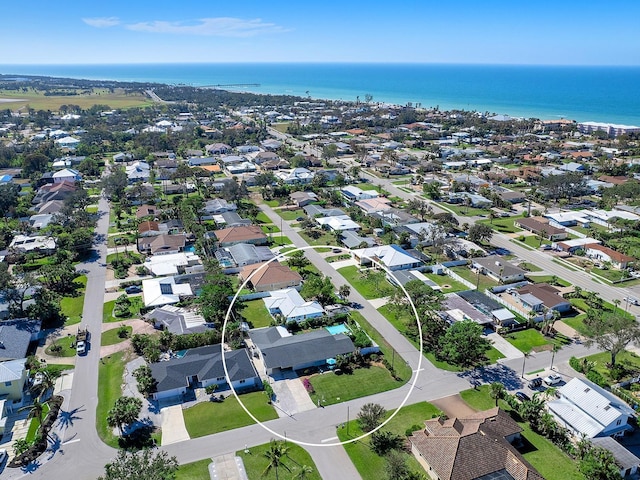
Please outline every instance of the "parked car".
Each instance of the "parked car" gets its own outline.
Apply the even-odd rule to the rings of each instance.
[[[508,255],[511,253],[510,250],[503,248],[496,248],[495,251],[498,255]]]
[[[640,305],[640,301],[638,299],[630,297],[626,297],[628,298],[624,298],[624,301],[632,305],[636,305],[636,306]]]
[[[519,400],[523,402],[524,401],[529,401],[531,400],[529,396],[523,392],[519,391],[515,393],[515,397]]]
[[[536,377],[528,382],[528,388],[533,389],[539,388],[542,384],[543,382],[542,378]]]
[[[142,289],[141,286],[136,285],[132,285],[127,287],[126,286],[125,291],[128,294],[142,293]]]
[[[552,386],[562,382],[563,381],[561,376],[557,374],[551,374],[543,379],[544,383],[547,385]]]

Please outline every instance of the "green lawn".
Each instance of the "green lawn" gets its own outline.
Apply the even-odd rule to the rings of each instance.
[[[515,221],[523,217],[520,215],[516,216],[509,217],[503,218],[495,218],[491,223],[490,219],[486,220],[482,220],[478,223],[489,225],[492,229],[501,233],[515,233],[523,230],[514,225]]]
[[[271,322],[273,319],[269,313],[262,299],[253,300],[244,302],[245,308],[241,311],[243,316],[250,324],[252,328],[257,328],[270,326]]]
[[[331,263],[339,261],[347,260],[351,258],[351,255],[347,254],[342,254],[338,255],[334,255],[326,257],[325,256],[325,261],[329,263]]]
[[[43,404],[41,417],[39,419],[36,415],[31,419],[25,440],[31,443],[35,441],[37,433],[43,419],[45,419],[50,409],[48,403]]]
[[[609,352],[602,352],[585,357],[590,361],[594,363],[594,369],[600,373],[611,384],[626,380],[633,376],[636,376],[638,371],[640,371],[640,357],[636,353],[625,350],[616,356],[616,363],[625,367],[628,373],[621,379],[616,380],[610,377],[610,370],[607,365],[611,363],[611,356]]]
[[[478,280],[478,274],[472,271],[466,266],[457,266],[450,269],[464,279],[470,282],[474,285],[478,284],[478,289],[481,291],[487,290],[499,284],[498,283],[486,275],[480,274]]]
[[[300,474],[301,466],[309,466],[313,472],[303,477],[309,480],[322,480],[310,455],[304,448],[288,441],[286,445],[288,450],[286,456],[282,462],[284,466],[280,467],[277,477],[274,468],[267,475],[263,475],[268,462],[265,452],[269,451],[270,444],[264,444],[249,448],[249,453],[245,453],[242,449],[235,454],[242,458],[248,479],[256,480],[261,479],[271,480],[295,478],[303,478],[295,476]]]
[[[440,286],[443,293],[449,293],[461,291],[468,290],[468,287],[454,279],[446,275],[439,275],[425,272],[424,275],[436,283]]]
[[[208,465],[212,462],[210,458],[194,462],[180,465],[176,474],[176,480],[210,480]]]
[[[271,246],[277,246],[288,245],[294,243],[286,236],[285,236],[278,234],[274,234],[272,237],[272,242]]]
[[[272,199],[274,200],[263,200],[263,203],[273,208],[281,205],[280,200],[276,199]]]
[[[127,337],[121,338],[118,334],[119,327],[108,330],[102,333],[101,340],[101,346],[105,346],[117,344],[122,342],[128,339],[131,335],[133,330],[131,326],[124,327],[127,329],[128,335]]]
[[[446,210],[450,210],[454,212],[460,216],[484,216],[488,215],[489,211],[488,209],[483,209],[465,206],[458,204],[438,203],[436,204],[440,206]]]
[[[588,315],[585,314],[581,314],[571,317],[566,317],[562,319],[563,322],[573,328],[581,334],[585,336],[588,336],[586,327],[584,321]]]
[[[507,334],[504,338],[510,343],[524,353],[535,351],[541,351],[549,349],[552,343],[546,339],[539,331],[533,328]]]
[[[103,358],[99,364],[98,381],[98,404],[96,410],[96,429],[101,439],[108,445],[115,448],[118,448],[118,437],[113,434],[111,429],[107,424],[106,420],[108,412],[113,406],[118,398],[122,396],[122,385],[125,365],[124,356],[124,352],[118,352]]]
[[[526,422],[517,422],[523,429],[522,436],[532,445],[523,457],[532,464],[546,480],[580,480],[584,478],[578,471],[576,463],[551,442],[540,435],[533,432]],[[483,385],[476,390],[472,389],[460,392],[461,397],[468,405],[477,410],[486,410],[495,407],[495,400],[491,398],[488,385]],[[500,407],[507,411],[511,411],[510,407],[504,402],[500,400]]]
[[[527,262],[520,262],[519,267],[529,272],[539,272],[543,270],[534,264]]]
[[[234,396],[230,396],[221,403],[213,402],[203,402],[187,409],[183,410],[184,419],[187,430],[191,438],[196,438],[242,427],[253,424],[253,420],[242,408]],[[260,421],[266,421],[279,418],[273,406],[267,403],[267,396],[262,392],[253,392],[241,395],[242,402],[252,414]]]
[[[289,210],[277,209],[279,210],[275,210],[276,213],[285,220],[288,221],[292,221],[299,217],[305,217],[306,215],[303,209]]]
[[[84,275],[81,275],[73,281],[83,286],[77,290],[78,295],[73,297],[63,297],[60,302],[60,305],[63,315],[67,317],[66,326],[80,323],[82,315],[84,302],[84,295],[88,278]]]
[[[540,238],[536,235],[523,235],[524,241],[523,243],[530,247],[535,249],[539,249],[541,245],[550,245],[551,241],[544,239],[540,243]],[[516,240],[521,241],[520,238],[522,237],[517,237]]]
[[[389,373],[386,368],[372,365],[368,368],[361,368],[353,370],[353,374],[344,374],[338,375],[329,372],[312,376],[310,380],[315,392],[310,394],[311,398],[316,405],[320,399],[323,405],[329,405],[367,396],[397,388],[403,385],[403,382],[395,380]],[[397,358],[398,363],[403,362],[402,358]]]
[[[612,282],[617,282],[623,279],[623,272],[619,270],[609,269],[606,270],[594,267],[590,271],[591,273],[596,274]]]
[[[363,276],[357,266],[347,266],[337,270],[357,291],[367,299],[371,299],[389,296],[394,292],[394,288],[387,280],[383,271],[371,271],[373,275],[369,279]]]
[[[49,355],[61,357],[73,357],[76,355],[76,351],[75,347],[70,346],[75,344],[76,335],[66,335],[68,336],[61,337],[55,340],[55,343],[53,343],[46,348],[45,352]],[[54,345],[62,346],[62,350],[59,352],[55,352],[51,350]]]
[[[104,303],[103,308],[103,322],[111,323],[129,319],[139,316],[140,310],[143,306],[143,302],[142,297],[138,296],[129,297],[131,301],[131,305],[129,309],[129,315],[121,317],[113,317],[113,311],[116,301],[112,300]]]
[[[316,239],[311,237],[303,230],[298,232],[301,237],[310,245],[317,246],[322,246],[327,245],[332,246],[337,245],[337,241],[335,235],[329,232],[322,230],[322,235]],[[327,251],[321,249],[315,249],[316,251],[320,252]]]
[[[534,283],[546,283],[553,284],[554,276],[550,275],[531,275],[527,274],[526,277],[528,280]],[[558,277],[555,277],[555,279],[560,286],[567,287],[571,285],[568,281]]]
[[[271,224],[272,222],[271,220],[264,212],[260,211],[256,217],[256,223],[261,224]]]
[[[359,441],[346,444],[344,447],[351,460],[361,476],[363,480],[379,480],[385,470],[386,460],[372,451],[370,447],[370,436]],[[414,428],[419,429],[424,426],[424,421],[438,416],[441,412],[427,401],[403,407],[383,429],[404,437],[406,430]],[[338,437],[342,442],[359,436],[363,434],[356,420],[351,420],[348,425],[340,426],[337,431]],[[424,474],[424,470],[412,455],[407,455],[408,463],[412,471]],[[357,412],[353,412],[353,416],[357,416]],[[392,414],[388,412],[387,418]]]

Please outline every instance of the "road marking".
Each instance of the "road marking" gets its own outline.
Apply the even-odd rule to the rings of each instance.
[[[63,443],[62,445],[67,445],[81,441],[81,439],[74,439]]]
[[[321,440],[321,443],[326,443],[334,441],[339,439],[336,435],[335,437],[331,437],[326,439]]]

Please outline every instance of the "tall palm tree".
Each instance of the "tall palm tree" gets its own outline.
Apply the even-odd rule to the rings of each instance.
[[[32,404],[21,408],[20,410],[28,410],[28,419],[37,418],[41,421],[44,410],[44,406],[47,402],[40,402],[39,397],[33,401]]]
[[[306,465],[302,465],[299,471],[297,472],[293,478],[296,480],[305,480],[309,478],[310,476],[314,471],[310,466]]]
[[[276,480],[279,480],[278,467],[284,467],[287,471],[292,472],[283,461],[283,458],[288,454],[289,448],[281,441],[271,440],[269,449],[263,455],[270,461],[260,476],[265,477],[273,470],[275,471]]]
[[[32,393],[36,394],[38,400],[47,392],[55,387],[55,381],[59,374],[55,374],[49,370],[43,369],[38,372],[40,381],[37,385],[33,385],[31,389]]]
[[[495,405],[497,408],[499,399],[503,398],[503,397],[506,392],[506,390],[503,384],[499,382],[493,382],[490,386],[490,393],[491,397],[495,399]]]

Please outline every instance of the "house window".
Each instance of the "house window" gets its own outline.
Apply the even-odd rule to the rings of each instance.
[[[244,379],[242,380],[240,380],[239,383],[241,384],[246,383],[246,380]]]
[[[215,380],[218,381],[224,381],[225,379],[225,377],[219,377]]]
[[[621,425],[622,421],[622,419],[618,419],[616,425]]]
[[[5,386],[9,387],[13,384],[12,383],[11,381],[7,381],[3,383],[5,383]]]

